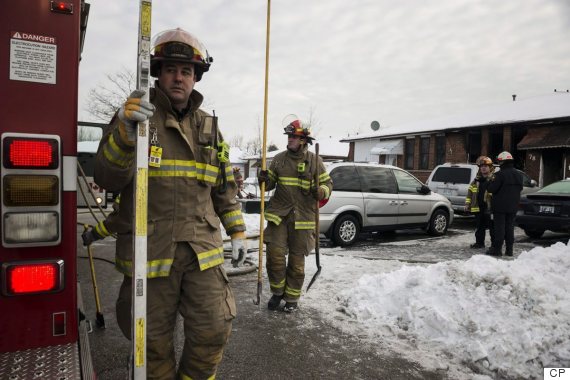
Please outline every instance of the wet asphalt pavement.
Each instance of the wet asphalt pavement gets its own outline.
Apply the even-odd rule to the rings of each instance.
[[[263,289],[260,306],[253,303],[257,293],[257,272],[230,277],[238,308],[238,316],[234,321],[231,336],[218,371],[217,379],[327,379],[336,377],[358,379],[447,379],[446,370],[427,370],[388,351],[377,352],[361,342],[358,337],[345,334],[322,321],[318,315],[302,308],[294,313],[288,314],[281,311],[270,311],[265,307],[270,296],[267,279],[263,278]],[[82,288],[86,315],[93,323],[93,332],[89,337],[94,364],[99,380],[122,380],[127,378],[127,359],[131,343],[121,335],[115,320],[115,299],[123,277],[113,268],[114,252],[114,239],[108,239],[93,245],[97,280],[106,329],[100,329],[95,324],[95,302],[86,248],[80,246],[82,227],[78,226],[78,249],[79,257],[78,274]],[[457,218],[447,236],[440,238],[429,237],[422,231],[400,232],[386,236],[375,234],[363,235],[358,243],[349,249],[333,248],[334,254],[354,255],[369,259],[400,260],[410,262],[432,262],[453,259],[467,259],[475,253],[466,246],[455,246],[451,244],[443,250],[440,239],[453,239],[474,230],[474,221],[468,218]],[[557,241],[568,241],[568,235],[547,235],[542,239],[529,239],[519,231],[516,237],[515,254],[538,245],[550,245]],[[178,351],[182,345],[181,323],[174,336]],[[93,223],[90,216],[80,213],[79,222]],[[428,249],[437,242],[437,256]],[[321,254],[327,254],[328,249],[321,249]],[[422,248],[410,250],[410,245]],[[323,248],[330,243],[323,241]]]

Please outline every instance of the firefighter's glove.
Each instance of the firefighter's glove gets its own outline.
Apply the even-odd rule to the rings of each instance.
[[[314,198],[318,201],[325,199],[325,195],[326,196],[324,188],[321,186],[320,187],[311,189],[311,192]]]
[[[151,103],[141,99],[146,92],[142,90],[134,90],[130,95],[119,111],[118,116],[121,121],[121,123],[119,127],[121,136],[127,142],[134,143],[136,140],[136,133],[137,123],[145,121],[153,115],[155,108]]]
[[[260,188],[263,182],[264,184],[265,182],[266,188],[269,183],[269,175],[267,170],[260,170],[258,176],[258,181]]]
[[[247,249],[247,245],[245,236],[245,232],[240,232],[232,234],[231,238],[232,252],[232,258],[231,262],[234,268],[243,265],[246,258]]]
[[[103,237],[97,233],[95,229],[91,228],[87,229],[89,230],[84,231],[82,235],[83,243],[84,246],[88,246],[92,244],[93,242],[98,240],[103,239]]]

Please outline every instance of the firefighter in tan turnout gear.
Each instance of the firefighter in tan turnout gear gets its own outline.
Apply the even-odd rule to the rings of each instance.
[[[235,300],[223,267],[224,257],[220,222],[231,237],[234,258],[245,258],[245,226],[239,204],[236,200],[237,189],[229,162],[223,171],[219,153],[228,150],[217,127],[217,119],[199,109],[204,97],[193,88],[209,68],[212,61],[203,45],[191,34],[181,29],[172,29],[155,36],[151,58],[151,75],[158,79],[150,93],[150,103],[141,100],[141,91],[134,91],[113,119],[108,132],[100,142],[95,169],[95,181],[108,190],[121,192],[120,216],[131,224],[133,209],[133,177],[135,173],[135,137],[137,122],[149,119],[148,223],[147,302],[147,379],[207,379],[214,378],[236,314]],[[118,234],[116,250],[116,268],[125,275],[116,305],[119,326],[126,337],[131,338],[131,306],[132,232]],[[184,346],[177,371],[173,342],[173,336],[178,312],[184,319]]]
[[[328,198],[332,190],[332,182],[320,158],[308,150],[308,144],[312,143],[309,129],[302,126],[301,120],[294,120],[284,128],[288,139],[287,150],[275,156],[267,171],[260,171],[258,179],[260,183],[266,182],[266,190],[276,189],[264,214],[268,222],[264,234],[264,242],[267,246],[267,269],[272,295],[267,307],[272,311],[278,308],[282,300],[286,301],[283,311],[290,312],[295,310],[300,297],[305,276],[305,258],[314,247],[316,222],[316,199],[321,200]],[[319,187],[316,187],[315,175],[318,167]]]

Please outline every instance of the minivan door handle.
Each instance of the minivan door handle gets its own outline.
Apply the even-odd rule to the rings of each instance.
[[[391,201],[390,200],[389,205],[398,205],[398,202],[396,201]]]
[[[409,203],[406,201],[402,201],[401,200],[400,205],[406,205]]]

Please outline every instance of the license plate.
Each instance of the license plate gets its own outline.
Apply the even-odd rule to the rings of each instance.
[[[451,196],[452,194],[452,190],[450,189],[443,189],[442,191],[442,195],[447,196]]]
[[[541,205],[539,208],[539,212],[542,213],[549,213],[553,214],[555,211],[555,207],[553,206],[549,206]]]

